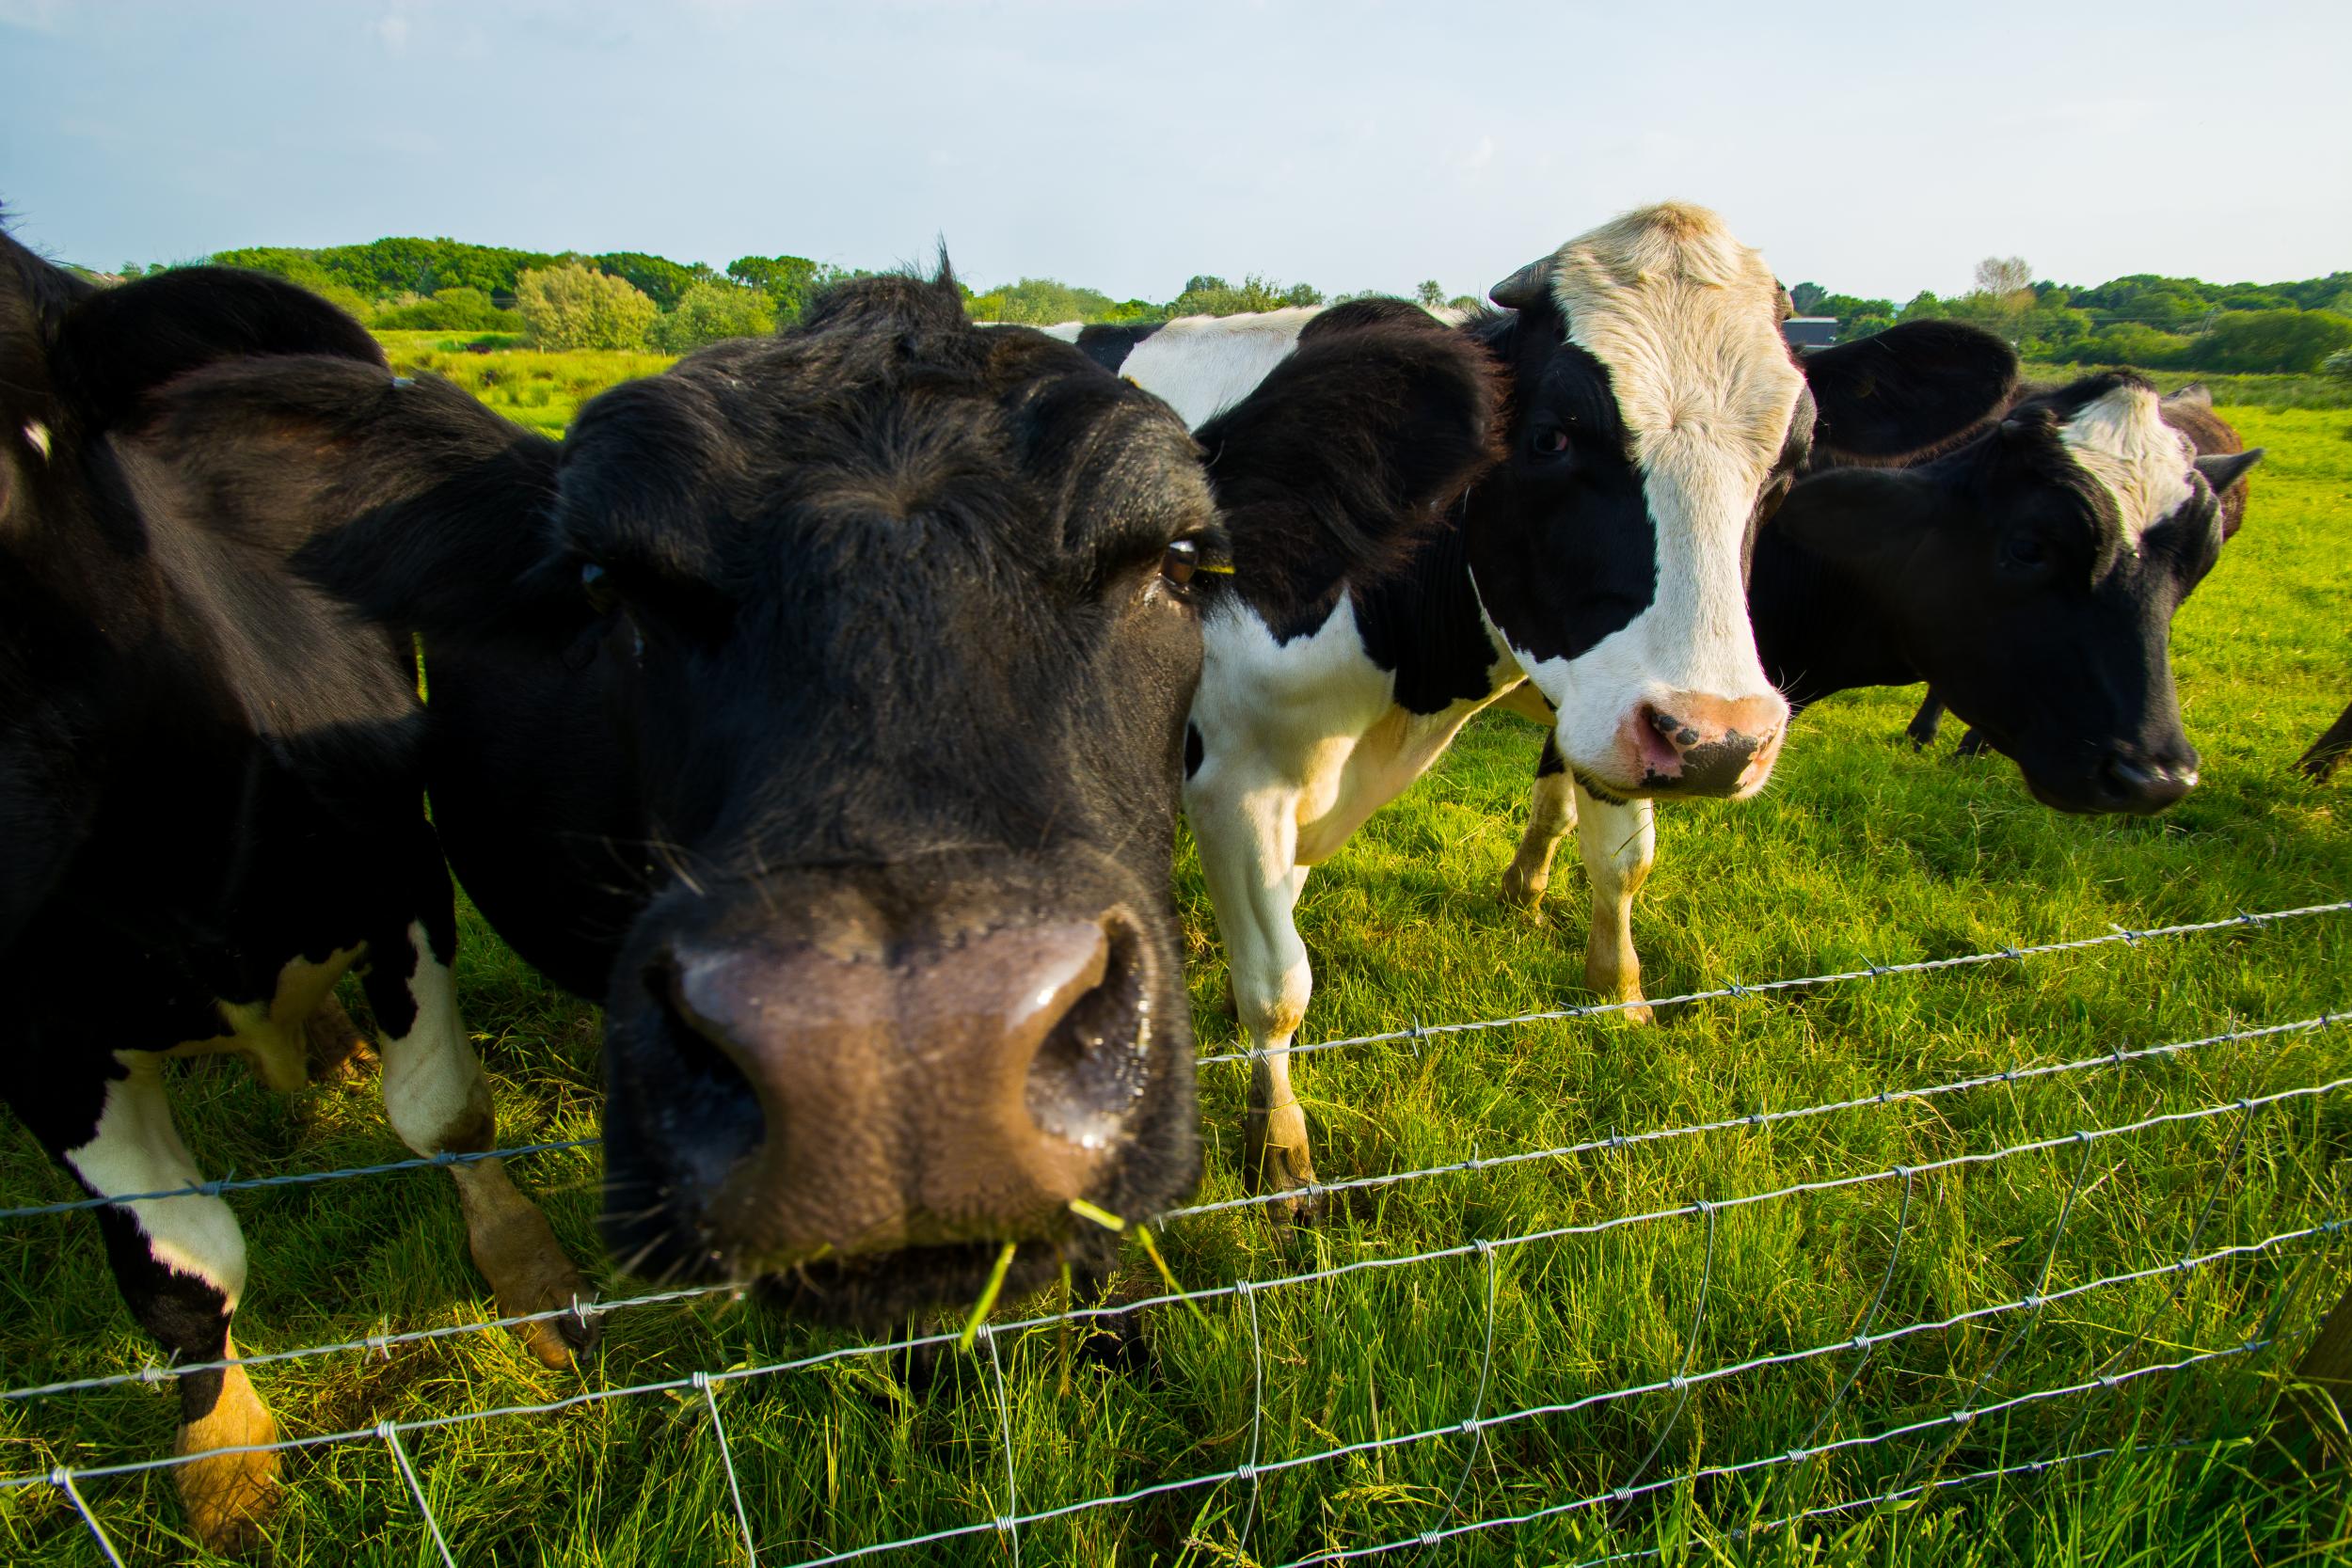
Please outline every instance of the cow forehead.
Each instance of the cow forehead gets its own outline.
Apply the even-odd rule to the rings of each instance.
[[[1552,275],[1553,302],[1566,322],[1567,338],[1606,366],[1638,463],[1652,476],[1713,474],[1739,491],[1754,492],[1781,454],[1804,381],[1780,335],[1780,286],[1757,254],[1738,243],[1712,214],[1692,207],[1664,206],[1632,214],[1561,247]]]
[[[2059,426],[2059,437],[2072,458],[2113,497],[2127,541],[2134,541],[2188,501],[2195,494],[2190,479],[2192,450],[2187,438],[2162,420],[2158,396],[2151,387],[2128,382],[2115,386],[2084,404]]]

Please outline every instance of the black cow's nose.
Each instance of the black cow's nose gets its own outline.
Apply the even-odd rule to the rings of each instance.
[[[2179,766],[2159,762],[2137,763],[2111,752],[2102,761],[2096,776],[2097,785],[2109,809],[2142,814],[2159,813],[2179,800],[2195,788],[2200,779],[2193,756],[2185,765]]]
[[[758,945],[674,946],[646,970],[677,1074],[647,1085],[646,1099],[686,1089],[689,1080],[731,1079],[737,1088],[727,1116],[655,1116],[674,1138],[697,1147],[671,1150],[674,1167],[697,1184],[710,1243],[767,1268],[812,1257],[1058,1234],[1072,1201],[1094,1192],[1116,1159],[1145,1093],[1151,1037],[1151,956],[1141,932],[1123,910],[1095,920],[1014,925],[882,956]]]

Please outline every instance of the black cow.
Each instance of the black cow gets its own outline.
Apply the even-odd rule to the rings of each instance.
[[[0,235],[0,972],[10,1002],[0,1023],[0,1097],[93,1197],[174,1191],[202,1179],[172,1126],[161,1060],[169,1055],[235,1053],[278,1090],[305,1080],[305,1023],[346,969],[358,968],[374,1018],[389,1119],[418,1154],[496,1148],[490,1097],[453,1004],[453,894],[421,800],[421,715],[406,642],[361,625],[285,564],[313,522],[298,508],[259,523],[221,509],[204,479],[181,467],[156,401],[220,364],[326,363],[342,377],[391,388],[379,350],[357,325],[301,290],[253,275],[189,268],[102,293]],[[216,1195],[130,1200],[94,1210],[121,1293],[137,1320],[182,1362],[233,1357],[230,1327],[247,1270],[234,1213]],[[453,1166],[475,1257],[510,1315],[564,1307],[583,1288],[543,1219],[494,1160]],[[240,1541],[272,1501],[275,1454],[215,1454],[175,1469],[195,1533],[216,1547]],[[240,1366],[182,1376],[181,1453],[273,1441],[276,1427]],[[532,1348],[551,1366],[592,1338],[588,1323],[534,1324]]]
[[[240,515],[327,519],[306,567],[384,619],[421,631],[430,680],[434,807],[456,868],[490,921],[557,981],[607,1002],[607,1235],[625,1267],[664,1278],[759,1277],[785,1303],[852,1319],[975,1292],[1004,1247],[1016,1245],[1012,1289],[1109,1259],[1112,1238],[1072,1213],[1073,1199],[1138,1216],[1180,1199],[1198,1175],[1191,1037],[1168,888],[1187,708],[1201,667],[1201,615],[1231,592],[1218,498],[1311,509],[1326,443],[1382,455],[1346,478],[1405,518],[1450,499],[1475,467],[1494,408],[1483,356],[1451,336],[1365,325],[1300,353],[1279,417],[1248,404],[1231,414],[1211,483],[1190,435],[1163,403],[1040,332],[972,327],[947,277],[861,279],[818,298],[796,332],[713,348],[591,402],[560,446],[499,419],[453,388],[336,361],[222,370],[178,400],[173,449]],[[1391,396],[1364,398],[1368,364]]]
[[[1938,695],[2020,766],[2030,790],[2047,805],[2073,812],[2159,811],[2195,786],[2197,756],[2183,732],[2168,654],[2171,616],[2217,559],[2237,485],[2261,451],[2200,455],[2198,441],[2170,422],[2198,400],[2169,404],[2137,375],[2106,373],[2025,394],[1994,425],[1942,456],[1909,467],[1831,467],[1802,480],[1756,543],[1749,601],[1760,658],[1796,708],[1849,688],[1930,681]],[[1614,1000],[1640,1002],[1638,984],[1607,985],[1608,960],[1630,949],[1630,899],[1655,860],[1648,804],[1614,805],[1577,787],[1549,747],[1539,764],[1528,827],[1502,886],[1506,900],[1532,905],[1542,896],[1558,840],[1574,826],[1594,886],[1587,975]]]

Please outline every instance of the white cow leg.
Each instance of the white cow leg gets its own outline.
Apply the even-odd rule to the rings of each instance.
[[[494,1113],[488,1086],[457,1017],[450,969],[435,955],[422,926],[412,925],[399,948],[371,954],[365,983],[376,1017],[387,1117],[405,1144],[421,1155],[478,1152],[497,1147]],[[472,1258],[492,1289],[502,1317],[551,1311],[589,1298],[590,1291],[537,1206],[517,1190],[500,1159],[485,1159],[450,1166],[461,1197]],[[551,1368],[570,1365],[574,1352],[592,1349],[601,1334],[597,1318],[566,1316],[522,1324],[516,1331],[538,1359]]]
[[[1308,872],[1295,864],[1295,798],[1276,791],[1259,791],[1229,805],[1213,784],[1187,791],[1187,806],[1228,958],[1237,1018],[1251,1052],[1251,1083],[1245,1122],[1243,1175],[1252,1192],[1294,1193],[1315,1182],[1306,1118],[1291,1085],[1289,1048],[1311,998],[1312,979],[1307,952],[1295,928],[1293,911]],[[1311,1205],[1303,1198],[1281,1204],[1282,1212],[1305,1218]]]
[[[1548,735],[1531,792],[1529,817],[1513,861],[1502,876],[1499,895],[1507,903],[1534,911],[1540,903],[1549,884],[1554,855],[1562,839],[1579,824],[1574,782],[1560,759],[1553,738]]]
[[[96,1211],[119,1289],[132,1313],[180,1363],[209,1362],[236,1355],[230,1327],[246,1281],[246,1249],[234,1214],[217,1196],[141,1199]],[[183,1407],[174,1453],[202,1456],[173,1466],[173,1476],[192,1531],[213,1551],[231,1552],[248,1544],[276,1505],[279,1467],[278,1452],[218,1452],[275,1443],[278,1432],[242,1367],[188,1374],[177,1380]],[[116,1056],[128,1074],[106,1082],[93,1136],[54,1151],[94,1196],[170,1191],[204,1180],[172,1123],[157,1054],[125,1051]],[[54,1142],[46,1117],[28,1115],[45,1142]]]
[[[1578,787],[1575,810],[1580,852],[1590,881],[1592,904],[1586,962],[1587,985],[1612,1002],[1634,1003],[1622,1015],[1630,1022],[1647,1023],[1654,1015],[1644,1000],[1630,922],[1632,903],[1655,861],[1654,806],[1647,799],[1614,805],[1598,800]]]

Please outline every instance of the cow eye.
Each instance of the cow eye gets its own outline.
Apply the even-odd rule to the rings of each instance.
[[[583,563],[580,569],[580,583],[583,594],[594,610],[599,614],[609,613],[618,602],[618,596],[604,567],[593,562]]]
[[[1555,426],[1549,426],[1536,430],[1532,440],[1533,451],[1540,456],[1554,457],[1566,453],[1570,446],[1570,438],[1565,430]]]
[[[2026,533],[2012,536],[2008,543],[2007,552],[2010,561],[2016,564],[2028,567],[2040,565],[2046,560],[2046,550],[2043,541],[2036,535]]]
[[[1171,542],[1165,550],[1161,564],[1161,577],[1171,586],[1180,589],[1189,589],[1200,574],[1230,575],[1232,569],[1230,563],[1219,557],[1214,546],[1198,537],[1184,537]]]

